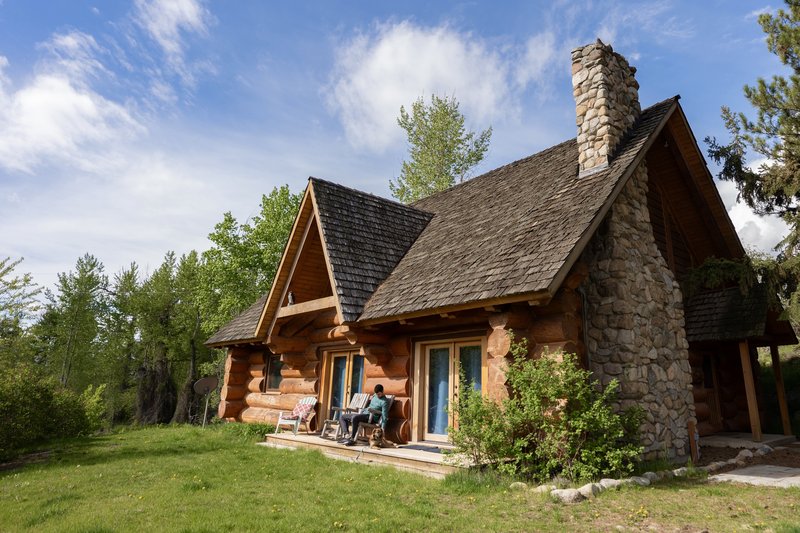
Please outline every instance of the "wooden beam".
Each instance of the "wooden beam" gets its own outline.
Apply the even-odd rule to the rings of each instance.
[[[311,300],[280,308],[277,314],[277,318],[282,318],[312,312],[319,311],[336,307],[336,300],[335,296],[329,296],[327,297]]]
[[[302,337],[284,337],[271,335],[268,339],[266,343],[268,347],[273,354],[281,354],[289,352],[302,352],[309,346],[309,339]]]
[[[791,428],[788,406],[780,362],[778,346],[771,343],[770,348],[771,357],[780,412],[784,435],[789,436],[793,435]]]
[[[747,340],[739,342],[739,348],[748,407],[752,436],[755,442],[762,442],[762,435],[760,419],[757,402],[757,399],[750,354],[749,344]]]

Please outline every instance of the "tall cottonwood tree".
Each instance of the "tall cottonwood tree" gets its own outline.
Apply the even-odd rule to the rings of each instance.
[[[404,203],[410,203],[448,188],[469,177],[470,171],[482,161],[488,148],[492,131],[491,127],[477,134],[464,128],[465,119],[459,109],[459,103],[455,98],[432,95],[429,105],[421,97],[412,104],[410,114],[402,105],[397,123],[406,132],[409,152],[407,160],[403,162],[400,175],[395,182],[390,180],[390,189],[394,197]]]
[[[259,213],[241,225],[230,212],[224,214],[223,219],[209,236],[213,246],[202,254],[202,263],[199,302],[203,317],[203,325],[206,333],[211,334],[252,304],[269,289],[275,274],[303,194],[293,194],[287,185],[273,189],[270,194],[262,196]]]
[[[719,144],[715,138],[707,138],[709,156],[721,166],[718,178],[736,183],[739,193],[739,198],[759,214],[777,214],[790,226],[789,234],[779,245],[777,262],[771,270],[774,284],[782,288],[785,296],[789,297],[794,318],[800,320],[800,294],[797,289],[800,276],[800,214],[797,209],[800,199],[800,2],[794,0],[785,2],[788,8],[760,15],[758,21],[766,35],[767,48],[788,68],[787,75],[775,75],[769,80],[758,78],[755,85],[744,86],[744,95],[756,110],[755,118],[751,119],[744,113],[736,113],[727,107],[722,107],[722,117],[731,137],[729,144]],[[752,160],[764,160],[757,168],[752,168],[748,160],[748,151]]]

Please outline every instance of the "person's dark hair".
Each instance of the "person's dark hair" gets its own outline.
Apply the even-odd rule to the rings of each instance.
[[[374,388],[374,393],[383,392],[384,390],[384,388],[382,384],[376,384]]]

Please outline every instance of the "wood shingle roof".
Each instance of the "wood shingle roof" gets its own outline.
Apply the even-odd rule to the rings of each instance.
[[[363,310],[365,304],[378,286],[392,271],[429,222],[432,214],[386,199],[311,177],[310,182],[318,210],[320,227],[322,231],[336,291],[342,311],[344,322],[355,322]]]
[[[209,346],[220,346],[236,342],[256,341],[256,328],[267,298],[267,294],[265,294],[252,305],[221,328],[204,343]]]
[[[559,273],[565,274],[580,253],[579,241],[594,229],[632,170],[634,161],[643,156],[646,147],[677,105],[677,98],[672,98],[646,109],[607,169],[582,177],[578,177],[578,155],[576,142],[571,140],[500,168],[415,203],[412,207],[433,213],[434,217],[397,266],[369,299],[359,320],[373,320],[499,298],[548,291],[553,294],[560,282]]]

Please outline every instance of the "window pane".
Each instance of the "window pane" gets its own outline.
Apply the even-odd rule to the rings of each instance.
[[[354,394],[363,392],[362,387],[364,380],[364,357],[360,355],[353,355],[352,359],[351,393],[350,400]]]
[[[275,390],[279,388],[282,377],[280,372],[283,364],[280,360],[280,355],[273,355],[269,357],[268,366],[268,373],[266,377],[266,388],[269,390]]]
[[[333,358],[332,379],[331,402],[331,407],[346,407],[344,397],[346,389],[346,380],[347,356],[339,356]],[[333,416],[333,411],[331,411],[331,416]]]
[[[482,362],[481,345],[474,346],[461,346],[459,350],[459,358],[461,369],[467,384],[472,384],[475,391],[480,391],[482,386]]]
[[[450,362],[450,348],[434,348],[429,351],[429,364],[427,428],[428,433],[447,434],[448,418],[446,408],[448,404],[449,394]]]

